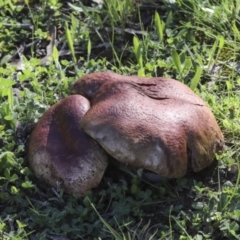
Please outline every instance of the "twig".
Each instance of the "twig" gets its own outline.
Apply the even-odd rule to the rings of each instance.
[[[6,27],[15,27],[24,29],[28,29],[32,30],[33,29],[33,25],[29,24],[19,24],[21,23],[13,24],[3,23],[3,26]]]

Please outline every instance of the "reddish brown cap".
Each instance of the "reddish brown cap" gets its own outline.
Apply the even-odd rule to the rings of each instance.
[[[80,127],[81,120],[85,113],[89,110],[90,106],[89,101],[85,98],[79,95],[73,95],[62,100],[46,111],[31,134],[29,144],[28,157],[30,166],[37,178],[41,179],[50,184],[51,186],[56,187],[60,184],[69,194],[74,194],[77,196],[84,196],[88,190],[97,186],[101,180],[107,165],[107,153],[100,147],[98,143],[85,133]]]
[[[91,107],[82,120],[81,125],[86,132],[93,138],[112,156],[118,160],[136,167],[144,168],[164,176],[172,178],[184,176],[189,166],[195,171],[199,171],[211,164],[217,151],[222,149],[224,140],[223,136],[214,116],[208,106],[190,89],[185,85],[176,80],[163,78],[146,78],[134,76],[124,76],[109,72],[91,74],[81,77],[73,86],[72,93],[76,94],[80,94],[88,98],[91,102]]]

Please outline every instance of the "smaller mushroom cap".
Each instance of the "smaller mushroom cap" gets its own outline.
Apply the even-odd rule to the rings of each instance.
[[[100,147],[98,143],[85,133],[80,127],[81,120],[90,107],[89,101],[85,98],[79,95],[73,95],[64,99],[57,103],[44,113],[32,133],[30,137],[28,153],[28,158],[30,166],[37,178],[41,179],[50,184],[51,186],[56,187],[61,184],[67,193],[75,195],[79,197],[85,195],[87,191],[97,186],[101,180],[107,166],[107,153]]]

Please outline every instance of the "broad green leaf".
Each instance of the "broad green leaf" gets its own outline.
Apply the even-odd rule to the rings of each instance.
[[[15,84],[16,84],[16,82],[12,80],[6,79],[1,79],[0,82],[0,89],[7,87],[9,87]]]
[[[11,182],[13,182],[18,179],[18,175],[17,174],[13,174],[8,180]]]
[[[12,115],[8,115],[3,118],[8,121],[12,121],[14,119]]]
[[[199,234],[197,234],[194,238],[194,240],[203,240],[203,236]]]
[[[4,222],[0,221],[0,232],[4,231],[3,230],[6,226],[6,224]]]
[[[3,97],[8,96],[8,88],[3,88],[1,89],[0,90],[0,96],[2,96]]]
[[[11,186],[11,193],[13,194],[17,194],[19,192],[17,188],[15,186]]]
[[[229,226],[231,230],[238,231],[239,229],[239,225],[236,221],[232,221],[234,222],[231,222]]]
[[[14,158],[13,159],[14,154],[12,152],[8,151],[5,152],[0,154],[0,169],[2,169],[2,167],[6,166],[6,163],[9,167],[9,164],[12,166],[16,165],[16,162]]]
[[[31,188],[35,186],[31,183],[33,182],[27,181],[26,181],[20,185],[24,188]]]
[[[13,56],[9,54],[7,55],[6,55],[1,59],[0,64],[1,65],[8,63],[12,57]]]
[[[140,68],[138,71],[138,76],[140,76],[144,77],[145,76],[145,72],[144,68]]]
[[[7,180],[9,180],[10,176],[10,171],[7,167],[4,171],[4,175]]]
[[[14,173],[11,177],[10,171],[7,167],[4,171],[4,175],[5,177],[8,181],[12,182],[18,179],[18,176],[15,174]]]

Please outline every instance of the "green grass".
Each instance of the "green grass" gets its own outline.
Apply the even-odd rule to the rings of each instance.
[[[240,115],[240,16],[240,1],[225,0],[221,1],[213,0],[142,1],[141,5],[128,0],[118,1],[63,1],[58,0],[20,1],[10,0],[0,2],[0,188],[0,239],[53,239],[57,236],[64,236],[70,239],[139,239],[179,239],[183,240],[220,239],[240,239],[240,189],[239,185]],[[224,153],[217,156],[218,162],[214,170],[210,169],[198,174],[189,174],[183,178],[155,184],[148,183],[139,178],[139,174],[123,172],[114,168],[107,171],[99,187],[91,191],[85,198],[77,199],[64,193],[61,189],[53,189],[36,179],[28,167],[27,157],[27,140],[32,128],[44,111],[59,100],[70,94],[69,88],[78,77],[88,73],[105,70],[111,70],[118,73],[131,75],[160,76],[175,78],[189,86],[208,103],[216,117],[225,137],[226,145]]]

